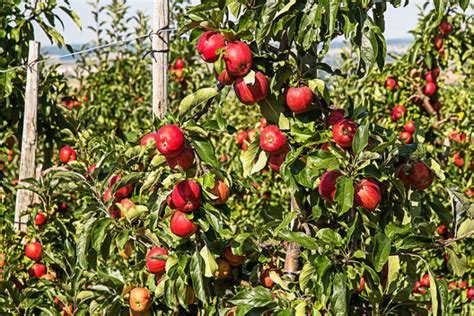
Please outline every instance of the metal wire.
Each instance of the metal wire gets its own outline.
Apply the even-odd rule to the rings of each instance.
[[[128,40],[121,41],[117,41],[105,44],[90,48],[84,50],[58,56],[56,56],[44,59],[27,64],[22,65],[9,68],[8,69],[0,70],[0,73],[5,73],[13,71],[20,69],[25,69],[29,66],[30,67],[35,64],[45,63],[52,60],[59,60],[63,58],[79,55],[87,53],[116,45],[123,44],[135,41],[144,38],[148,37],[151,41],[151,36],[159,36],[159,33],[164,32],[172,32],[176,30],[175,28],[167,28],[165,29],[161,29],[155,33],[151,32],[151,33],[134,37]]]

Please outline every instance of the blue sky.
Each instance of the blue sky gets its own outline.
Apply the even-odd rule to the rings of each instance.
[[[385,15],[386,21],[386,26],[385,35],[387,39],[405,39],[411,36],[408,31],[416,26],[417,20],[417,16],[419,11],[417,5],[421,5],[426,1],[422,0],[410,0],[410,3],[405,7],[394,9],[390,4]],[[93,32],[86,27],[93,24],[93,19],[90,8],[86,0],[70,0],[72,7],[77,13],[81,19],[82,23],[82,31],[77,27],[68,19],[62,19],[65,23],[65,30],[61,31],[67,43],[72,44],[85,43],[93,40],[94,36]],[[153,0],[130,0],[126,3],[131,7],[131,12],[135,12],[141,10],[150,15],[153,7]],[[49,41],[42,32],[38,32],[37,36],[43,45],[50,45]],[[111,0],[102,0],[102,3],[109,3]],[[194,0],[193,3],[199,2]]]

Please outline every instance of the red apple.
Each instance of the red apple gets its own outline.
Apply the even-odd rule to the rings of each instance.
[[[208,32],[203,33],[198,41],[197,46],[197,50],[201,57],[204,61],[209,63],[217,61],[219,59],[218,50],[224,48],[225,44],[224,39],[219,33],[211,31],[206,31]]]
[[[358,182],[355,187],[354,197],[354,201],[356,206],[361,206],[371,211],[375,210],[382,199],[382,195],[380,189],[378,185],[374,180],[369,179],[365,179]]]
[[[466,139],[466,134],[464,133],[460,133],[456,131],[453,131],[450,136],[451,139],[455,142],[461,143],[465,141]]]
[[[389,78],[386,79],[385,85],[391,92],[396,87],[397,83],[395,79],[389,77]]]
[[[338,177],[342,175],[341,171],[335,170],[330,170],[326,172],[325,172],[322,177],[318,189],[320,196],[329,201],[332,202],[334,201],[334,197],[336,190],[336,182]]]
[[[176,235],[181,237],[188,238],[196,232],[197,228],[195,224],[190,220],[186,217],[185,213],[184,213],[180,211],[176,211],[173,215],[170,222],[170,229],[172,233]]]
[[[141,139],[141,145],[143,146],[147,146],[152,143],[154,144],[156,143],[156,139],[157,135],[156,133],[151,133],[144,135]]]
[[[442,224],[438,229],[438,231],[437,231],[439,235],[444,236],[445,236],[447,232],[447,228],[445,224]]]
[[[399,138],[402,142],[402,143],[406,144],[410,144],[412,141],[412,135],[408,132],[401,132],[399,136]]]
[[[25,248],[25,255],[29,258],[35,261],[39,261],[41,259],[42,255],[42,245],[38,242],[31,242],[27,244]]]
[[[184,136],[181,130],[178,126],[170,124],[171,125],[165,125],[160,128],[157,134],[156,139],[156,147],[162,154],[166,156],[173,157],[179,155],[184,149],[185,145]]]
[[[252,65],[252,54],[250,49],[248,45],[240,41],[235,41],[230,43],[226,46],[225,53],[223,59],[226,65],[226,69],[230,75],[238,77],[245,76],[249,71]]]
[[[365,286],[365,279],[362,277],[361,277],[359,282],[359,286],[358,291],[360,293],[364,290]]]
[[[129,314],[133,316],[142,315],[151,315],[151,313],[148,313],[152,302],[151,296],[149,291],[145,288],[141,288],[137,287],[138,288],[133,288],[130,292],[129,300],[131,313]]]
[[[442,21],[439,26],[439,30],[442,35],[442,36],[446,36],[450,34],[453,28],[452,24],[446,21]]]
[[[183,59],[180,57],[178,57],[175,62],[175,65],[174,65],[176,69],[183,69],[185,63]]]
[[[454,158],[454,163],[457,167],[461,167],[460,168],[464,166],[464,154],[461,152],[459,151],[455,153]]]
[[[153,258],[150,257],[157,256],[168,256],[168,254],[166,250],[160,247],[156,247],[152,249],[151,249],[146,256],[146,265],[150,273],[160,273],[165,271],[166,263],[166,258],[165,260],[156,258],[157,259]]]
[[[225,249],[224,253],[224,257],[229,264],[234,267],[240,266],[243,262],[245,259],[245,257],[244,256],[234,255],[230,246],[229,246]]]
[[[175,185],[172,195],[173,204],[180,210],[184,212],[191,212],[197,208],[201,205],[201,197],[200,186],[195,181],[191,180],[184,180]]]
[[[457,287],[456,282],[452,281],[453,282],[449,282],[448,286],[448,290],[450,290],[450,291],[456,288]]]
[[[474,300],[474,287],[470,287],[470,288],[466,290],[467,297],[471,300]]]
[[[72,148],[68,146],[65,146],[61,148],[59,156],[62,163],[66,164],[70,162],[71,161],[75,161],[76,159],[76,152]]]
[[[217,196],[217,199],[211,201],[210,203],[213,205],[219,205],[224,204],[226,203],[230,193],[227,184],[222,180],[218,178],[215,178],[214,185],[212,189],[210,191],[213,195]]]
[[[421,162],[416,162],[412,164],[410,174],[411,184],[420,190],[423,190],[429,187],[432,183],[434,178],[432,172],[429,168],[425,163],[420,161]]]
[[[255,79],[253,84],[246,84],[243,77],[238,77],[234,83],[234,90],[238,98],[241,102],[245,104],[250,105],[263,101],[266,97],[268,90],[268,84],[267,79],[263,73],[258,70],[255,74]]]
[[[289,109],[294,113],[303,113],[309,110],[313,100],[313,93],[311,89],[307,86],[303,86],[299,87],[291,87],[287,90],[285,98],[286,99],[286,103]]]
[[[460,280],[458,283],[458,287],[461,289],[463,289],[467,287],[467,282],[463,280]]]
[[[279,154],[271,155],[268,159],[268,161],[270,168],[276,172],[279,172],[282,164],[285,160],[287,155],[290,150],[290,146],[286,145],[284,150],[280,153]]]
[[[264,130],[262,129],[265,128],[267,124],[267,121],[263,116],[260,120],[260,130]]]
[[[282,133],[276,125],[270,125],[265,127],[261,133],[260,138],[260,147],[266,152],[270,154],[276,154],[280,153],[285,149],[287,142],[286,136]]]
[[[427,82],[424,88],[424,94],[428,96],[433,96],[436,92],[437,88],[435,83],[431,82]]]
[[[333,140],[340,146],[346,148],[352,146],[352,141],[358,127],[358,125],[352,121],[348,119],[343,119],[335,124],[332,132],[333,136]]]
[[[185,145],[185,148],[182,153],[177,156],[173,157],[166,157],[166,160],[171,169],[175,169],[179,166],[180,167],[184,170],[186,171],[190,169],[193,165],[194,161],[194,152],[190,145]]]
[[[429,82],[435,83],[437,78],[437,76],[435,72],[433,71],[428,71],[425,75],[425,79],[428,83]]]
[[[256,140],[257,131],[254,129],[250,129],[247,131],[248,139],[249,137],[249,142],[252,143]]]
[[[406,122],[404,126],[405,131],[411,134],[415,132],[415,125],[413,120],[410,120]]]
[[[436,50],[440,51],[443,48],[444,44],[443,46],[443,41],[442,37],[438,36],[433,39],[433,44]]]
[[[245,131],[240,131],[236,136],[236,140],[237,144],[243,144],[247,137],[247,132]]]
[[[328,126],[332,126],[340,121],[344,119],[345,111],[344,109],[336,109],[331,111],[327,118],[327,124]]]
[[[392,114],[391,117],[393,121],[397,121],[399,119],[406,113],[406,109],[405,106],[398,104],[400,105],[396,105],[392,110]]]
[[[46,266],[42,264],[38,263],[34,263],[30,268],[28,271],[29,276],[39,278],[45,274],[46,274]]]
[[[408,164],[403,164],[398,168],[397,175],[398,177],[402,182],[407,190],[410,186],[410,182],[411,182],[410,178],[411,166]]]
[[[89,175],[92,175],[94,171],[96,168],[96,164],[93,164],[88,167],[88,171]]]
[[[423,287],[429,287],[430,285],[430,278],[428,274],[425,274],[420,281],[420,285]]]
[[[221,84],[226,85],[231,85],[234,83],[235,79],[234,77],[230,75],[226,69],[224,69],[217,77],[217,79]]]
[[[37,226],[41,226],[41,225],[45,224],[46,220],[46,215],[44,213],[40,212],[38,212],[35,218],[35,223]]]
[[[271,272],[275,272],[276,274],[281,275],[281,271],[277,269],[273,268],[269,269],[266,269],[262,272],[260,277],[260,281],[264,287],[271,289],[274,285],[275,284],[273,280],[271,279],[270,274]]]

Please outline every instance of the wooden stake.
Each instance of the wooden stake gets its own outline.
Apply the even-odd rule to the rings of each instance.
[[[167,30],[161,32],[159,30],[168,29],[169,25],[169,0],[155,0],[154,4],[153,25],[153,32],[154,32],[152,44],[153,56],[153,62],[152,66],[153,70],[153,111],[156,116],[160,118],[164,117],[167,111],[168,105],[168,50],[169,34]]]
[[[29,50],[27,74],[24,117],[23,123],[22,140],[19,175],[19,183],[27,188],[28,183],[23,183],[22,180],[30,178],[35,178],[35,164],[37,137],[37,110],[38,100],[39,78],[39,64],[33,62],[39,61],[40,43],[36,41],[29,41]],[[27,232],[28,214],[22,214],[33,204],[34,192],[26,189],[20,189],[17,191],[15,213],[15,227],[16,231]]]

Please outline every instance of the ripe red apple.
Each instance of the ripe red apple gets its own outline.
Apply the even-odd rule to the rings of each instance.
[[[450,136],[451,139],[455,142],[461,143],[465,141],[466,139],[466,134],[464,133],[460,133],[456,131],[453,131]]]
[[[410,186],[410,182],[411,182],[410,178],[411,166],[408,164],[403,164],[398,168],[397,175],[398,177],[402,182],[407,190]]]
[[[194,162],[194,158],[195,158],[193,149],[189,145],[185,145],[185,148],[182,153],[177,156],[173,157],[166,157],[166,160],[171,169],[176,169],[179,165],[183,170],[187,171],[193,166]]]
[[[465,190],[464,193],[467,197],[474,197],[474,190],[470,188],[469,188]]]
[[[279,275],[281,275],[281,271],[277,269],[273,268],[269,268],[271,269],[266,269],[262,272],[260,277],[260,281],[264,287],[271,289],[274,285],[275,284],[273,280],[271,279],[270,274],[272,271]]]
[[[268,161],[270,168],[276,172],[279,172],[282,164],[285,160],[287,155],[290,150],[290,146],[286,145],[284,150],[280,153],[279,154],[271,155],[268,159]]]
[[[277,154],[282,152],[286,147],[287,141],[286,137],[279,129],[276,125],[270,125],[265,127],[261,133],[260,138],[260,147],[266,152],[270,154]]]
[[[461,152],[459,151],[455,153],[454,158],[454,164],[458,167],[463,167],[465,162],[463,156],[464,158],[464,154]]]
[[[442,36],[446,36],[450,34],[453,28],[452,24],[446,21],[442,21],[439,26],[439,30],[442,35]]]
[[[185,213],[184,213],[180,211],[176,211],[173,215],[170,222],[170,229],[172,233],[176,235],[184,238],[188,238],[196,232],[197,228],[195,224],[190,220],[186,217]]]
[[[156,139],[156,147],[163,155],[173,157],[179,155],[184,149],[185,145],[184,136],[180,128],[176,125],[168,124],[170,125],[165,125],[160,128],[157,134]]]
[[[175,65],[174,65],[176,69],[183,69],[183,68],[185,64],[184,60],[180,57],[178,57],[175,62]]]
[[[141,145],[143,146],[147,146],[152,143],[154,144],[156,143],[156,139],[157,135],[156,133],[151,133],[144,135],[141,139]]]
[[[391,117],[393,121],[397,121],[399,119],[406,113],[406,107],[400,104],[398,105],[397,105],[392,109],[392,113]]]
[[[430,285],[430,279],[428,274],[425,274],[420,281],[420,285],[423,287],[429,287]]]
[[[247,131],[247,135],[250,143],[253,143],[256,139],[257,131],[254,129],[250,129]]]
[[[474,287],[470,287],[470,288],[466,290],[467,297],[471,300],[474,300]]]
[[[46,274],[46,270],[47,270],[45,265],[38,263],[34,263],[30,268],[28,271],[29,276],[39,278],[45,274]]]
[[[425,79],[428,83],[429,82],[435,83],[437,78],[437,76],[435,72],[433,71],[428,71],[425,75]]]
[[[448,290],[450,290],[450,291],[456,288],[457,286],[456,282],[452,281],[453,282],[449,282],[448,286]]]
[[[88,167],[88,171],[89,175],[92,175],[94,171],[96,168],[96,164],[92,164],[92,165]]]
[[[58,211],[63,212],[67,211],[68,209],[67,203],[63,202],[61,202],[58,206]]]
[[[230,43],[226,46],[225,53],[223,59],[226,65],[226,69],[230,75],[238,77],[245,76],[249,71],[252,65],[252,54],[250,49],[248,45],[240,41],[235,41]]]
[[[390,91],[394,91],[393,90],[396,86],[397,85],[397,81],[394,79],[389,77],[389,78],[386,79],[385,85]]]
[[[437,231],[439,235],[444,236],[445,236],[447,232],[447,228],[445,224],[441,224],[441,225],[438,229],[438,231]]]
[[[45,279],[53,282],[57,280],[56,279],[54,275],[46,273],[47,274],[44,274],[39,278],[44,279]]]
[[[0,253],[0,268],[4,266],[5,262],[5,255],[4,253]]]
[[[217,199],[210,202],[213,205],[219,205],[224,204],[227,202],[230,193],[227,184],[222,180],[218,178],[215,178],[214,186],[213,187],[210,191],[213,195],[217,196]]]
[[[285,98],[286,99],[286,103],[289,109],[294,113],[303,113],[309,110],[313,100],[313,93],[311,89],[307,86],[303,86],[299,87],[291,87],[287,90]]]
[[[432,172],[427,165],[423,162],[419,161],[412,164],[410,174],[411,184],[420,190],[423,190],[427,188],[432,184],[434,177]]]
[[[129,184],[117,190],[114,196],[114,197],[119,199],[123,198],[128,197],[133,190],[133,184]]]
[[[424,88],[424,94],[428,96],[433,96],[436,92],[437,88],[435,83],[431,82],[427,82]]]
[[[463,289],[467,287],[467,282],[463,280],[460,280],[458,283],[458,287],[461,289]]]
[[[130,308],[132,312],[131,314],[134,315],[139,315],[136,313],[140,313],[140,315],[144,315],[146,314],[141,314],[146,312],[150,309],[152,302],[151,297],[149,291],[145,288],[138,288],[138,287],[131,290],[129,298]]]
[[[35,261],[39,261],[41,259],[42,255],[42,245],[38,242],[31,242],[27,244],[25,248],[25,255],[29,258]]]
[[[239,77],[235,80],[234,85],[234,90],[238,98],[241,102],[245,104],[250,105],[263,101],[266,97],[268,90],[268,83],[267,79],[263,73],[257,70],[255,74],[255,79],[253,84],[246,84],[243,78]]]
[[[224,39],[219,33],[211,31],[206,31],[208,32],[203,33],[198,41],[197,45],[197,49],[202,59],[206,62],[211,63],[216,61],[219,59],[218,50],[225,47]]]
[[[197,208],[201,205],[201,197],[200,186],[195,181],[191,180],[184,180],[175,185],[172,195],[173,204],[180,210],[184,212],[191,212]]]
[[[126,198],[126,199],[121,200],[120,203],[123,207],[124,209],[128,211],[128,210],[132,209],[135,205],[131,200]]]
[[[245,131],[240,131],[236,136],[236,140],[237,144],[243,144],[247,137],[247,132]]]
[[[153,258],[150,257],[157,256],[168,256],[168,255],[167,251],[163,248],[159,247],[154,247],[156,248],[151,249],[146,256],[146,265],[150,273],[160,273],[165,271],[166,263],[166,258],[165,260],[156,258],[157,259]]]
[[[235,255],[233,254],[231,246],[229,246],[225,249],[224,253],[224,257],[229,264],[234,267],[240,266],[243,262],[245,259],[245,257],[243,256]]]
[[[234,83],[235,79],[234,77],[230,75],[226,69],[224,69],[217,77],[217,79],[221,84],[226,85],[231,85]]]
[[[65,146],[61,148],[59,156],[62,163],[66,164],[70,162],[71,161],[75,161],[76,159],[76,152],[72,148],[68,146]]]
[[[172,195],[170,194],[167,198],[167,205],[172,209],[177,209],[177,208],[174,204],[172,199]]]
[[[108,187],[105,192],[103,198],[104,203],[106,203],[110,200],[112,196],[111,192],[111,188],[109,187]]]
[[[322,177],[319,186],[318,190],[320,195],[325,199],[331,202],[335,201],[334,200],[334,196],[336,191],[336,182],[338,177],[342,175],[341,171],[335,170],[330,170],[326,172],[325,172]]]
[[[327,124],[328,126],[332,126],[340,121],[344,119],[345,111],[344,109],[336,109],[331,111],[327,118]]]
[[[35,223],[37,226],[41,226],[41,225],[45,224],[46,220],[46,215],[44,213],[40,212],[38,212],[35,218]]]
[[[431,103],[431,104],[433,108],[436,112],[439,112],[441,110],[442,106],[442,104],[437,100],[436,100]]]
[[[415,285],[413,289],[413,293],[418,293],[419,291],[419,289],[421,285],[419,281],[417,280],[415,283]]]
[[[354,197],[354,201],[356,206],[361,206],[371,211],[375,210],[380,202],[382,198],[382,194],[378,185],[374,180],[370,179],[363,179],[356,184],[355,188]]]
[[[399,138],[402,142],[402,143],[406,144],[410,144],[412,141],[412,137],[411,133],[407,132],[401,132],[399,136]]]
[[[340,146],[346,148],[352,146],[352,141],[358,127],[358,125],[352,121],[348,119],[343,119],[335,124],[332,132],[333,136],[333,140]]]
[[[410,120],[406,122],[404,126],[405,131],[411,134],[415,132],[415,125],[413,120]]]
[[[433,44],[436,50],[440,51],[443,48],[444,44],[443,46],[443,41],[442,37],[438,36],[433,39]]]

